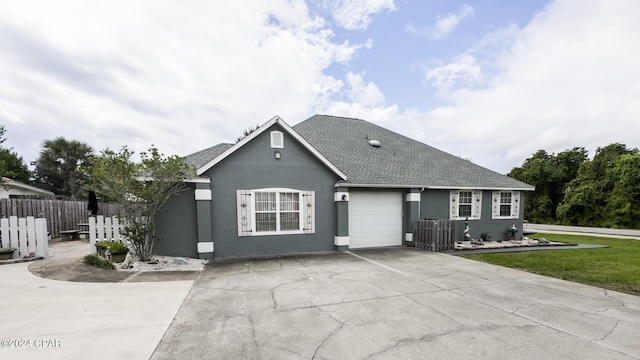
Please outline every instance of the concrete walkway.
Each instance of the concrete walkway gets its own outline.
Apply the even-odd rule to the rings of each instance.
[[[27,269],[33,262],[0,265],[0,342],[0,359],[130,359],[148,359],[153,352],[191,288],[193,281],[110,283],[88,283],[51,280],[35,276]],[[71,244],[61,244],[50,247],[50,259],[44,261],[56,262],[71,258],[79,259],[88,252],[88,245],[82,247]]]
[[[640,359],[640,297],[546,277],[439,253],[429,253],[407,248],[395,248],[257,260],[242,260],[214,263],[201,273],[179,312],[153,355],[153,359],[373,359]]]

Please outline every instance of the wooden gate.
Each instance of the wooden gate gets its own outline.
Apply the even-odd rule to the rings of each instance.
[[[413,229],[412,242],[414,247],[423,250],[439,252],[454,250],[455,221],[451,220],[444,220],[416,220],[413,224]]]

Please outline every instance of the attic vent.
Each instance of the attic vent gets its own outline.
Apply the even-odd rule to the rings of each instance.
[[[284,144],[283,133],[279,131],[273,131],[270,133],[271,137],[271,148],[284,148]]]
[[[372,145],[370,146],[376,147],[376,148],[381,146],[381,143],[377,140],[373,139],[369,141],[369,145]]]

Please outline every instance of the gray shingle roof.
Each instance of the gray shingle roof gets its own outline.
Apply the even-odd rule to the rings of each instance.
[[[533,190],[533,186],[518,181],[427,145],[363,120],[323,115],[315,115],[292,128],[338,168],[347,175],[347,184],[399,185],[412,185],[428,187],[465,188],[529,189]],[[382,144],[377,148],[370,145],[368,141],[376,139]]]
[[[234,145],[232,144],[222,143],[199,151],[186,156],[186,163],[193,166],[197,169],[203,166],[213,159],[215,158]]]

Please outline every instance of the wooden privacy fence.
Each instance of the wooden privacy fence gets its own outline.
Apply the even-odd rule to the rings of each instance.
[[[90,254],[96,254],[97,250],[95,246],[96,242],[105,240],[110,241],[117,241],[126,242],[126,239],[122,236],[121,231],[124,225],[117,216],[105,217],[100,215],[96,217],[89,217],[89,230]]]
[[[0,248],[5,249],[12,248],[17,250],[13,252],[13,259],[36,257],[48,257],[48,240],[46,219],[40,218],[29,217],[23,218],[19,218],[15,216],[10,217],[0,219]]]
[[[414,247],[424,250],[438,252],[453,250],[454,249],[455,221],[451,220],[416,220],[413,224],[413,229],[412,242]]]
[[[59,237],[61,231],[78,229],[78,224],[88,222],[89,215],[87,211],[88,201],[59,200],[51,199],[35,199],[11,198],[11,199],[0,199],[0,217],[8,217],[12,216],[46,218],[47,228],[52,237]],[[120,206],[115,204],[98,203],[99,213],[106,216],[118,215],[120,212]]]

